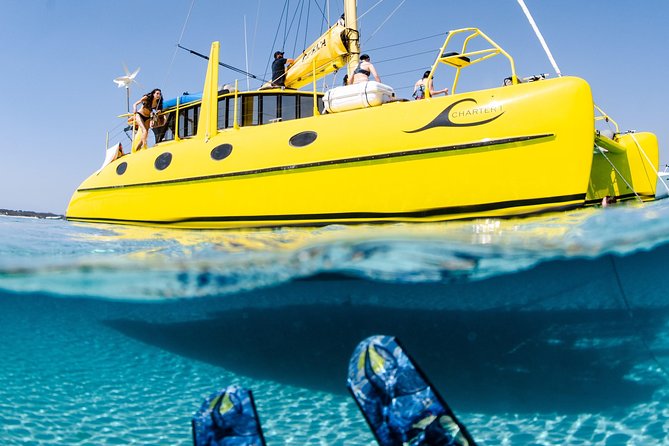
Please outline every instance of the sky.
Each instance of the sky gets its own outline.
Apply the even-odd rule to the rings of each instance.
[[[119,141],[129,146],[118,115],[126,112],[126,90],[117,88],[112,79],[124,74],[124,64],[131,71],[142,67],[130,91],[131,103],[155,87],[161,88],[166,98],[202,90],[207,62],[176,47],[177,43],[207,55],[212,41],[221,41],[220,61],[266,78],[273,51],[283,49],[288,57],[298,54],[322,33],[343,11],[342,0],[289,0],[287,14],[284,0],[163,0],[157,3],[144,0],[0,0],[0,80],[5,106],[0,108],[0,208],[64,214],[71,194],[86,177],[99,168],[103,160],[107,131],[112,145]],[[669,0],[525,0],[563,75],[583,77],[590,83],[596,103],[615,119],[623,130],[651,131],[659,135],[661,168],[669,161],[668,89],[669,57],[668,34]],[[399,97],[410,98],[413,84],[433,62],[448,30],[477,26],[513,56],[519,76],[555,72],[516,0],[358,0],[362,51],[370,54],[383,82],[394,87]],[[246,77],[229,70],[221,70],[220,83],[239,81],[245,89]],[[500,85],[504,76],[476,72],[471,79]],[[450,87],[451,72],[439,71],[435,78],[435,88]],[[337,79],[326,79],[327,84],[340,83],[341,73]],[[260,86],[253,80],[251,88]]]

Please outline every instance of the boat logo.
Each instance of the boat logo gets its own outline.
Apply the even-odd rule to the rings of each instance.
[[[327,47],[327,39],[323,38],[323,39],[315,42],[311,47],[304,51],[300,57],[299,63],[305,64],[315,56],[322,49]]]
[[[486,124],[495,120],[504,114],[501,105],[494,105],[490,104],[485,106],[478,106],[478,102],[474,99],[470,98],[466,98],[453,103],[445,109],[435,118],[429,123],[421,128],[409,131],[405,131],[405,133],[414,133],[438,127],[465,127],[476,126]],[[496,115],[482,120],[470,122],[453,122],[452,119],[457,119],[489,116],[491,113]],[[461,110],[453,110],[458,105],[467,102],[472,102],[477,105],[475,107]]]

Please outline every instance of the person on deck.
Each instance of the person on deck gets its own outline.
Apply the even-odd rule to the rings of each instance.
[[[284,57],[284,53],[280,51],[276,51],[274,54],[274,60],[272,63],[272,86],[277,87],[285,87],[286,66],[291,64],[295,61],[292,59],[287,59]]]
[[[362,54],[360,57],[360,61],[357,67],[354,71],[352,76],[349,77],[349,84],[355,84],[365,82],[369,80],[371,74],[377,82],[381,82],[379,77],[375,68],[370,61],[370,56],[366,54]]]
[[[142,148],[148,148],[147,137],[148,139],[148,132],[153,115],[160,113],[162,111],[163,103],[162,93],[161,90],[156,88],[143,96],[138,101],[133,104],[133,110],[135,110],[135,121],[141,133],[140,142],[136,150],[140,150]],[[141,108],[137,110],[138,104],[142,104]]]
[[[438,94],[448,95],[448,88],[441,90],[434,90],[433,83],[433,78],[427,82],[428,76],[429,78],[430,71],[425,71],[422,78],[416,82],[414,87],[413,96],[416,100],[420,100],[425,98],[425,93],[426,89],[430,92],[430,97],[434,96]]]

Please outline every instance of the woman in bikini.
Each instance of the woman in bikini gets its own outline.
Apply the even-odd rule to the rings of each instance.
[[[370,56],[366,54],[360,55],[360,62],[357,67],[352,76],[348,80],[349,84],[354,84],[368,81],[370,76],[373,75],[374,79],[378,82],[380,82],[380,79],[376,71],[374,66],[370,63]]]
[[[148,148],[147,138],[153,111],[154,113],[161,113],[163,104],[162,93],[160,89],[153,89],[151,92],[146,94],[133,105],[133,110],[135,110],[135,121],[141,132],[141,140],[136,150],[143,148]],[[138,104],[142,104],[141,108],[137,110]]]
[[[428,90],[430,97],[432,97],[438,94],[448,95],[448,88],[441,90],[435,90],[433,86],[433,77],[428,83],[427,80],[431,71],[425,71],[422,78],[415,83],[414,89],[413,96],[416,100],[421,100],[426,98],[425,91]]]

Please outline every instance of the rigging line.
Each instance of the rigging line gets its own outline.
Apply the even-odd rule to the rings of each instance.
[[[402,0],[401,2],[390,14],[381,24],[372,34],[365,42],[365,44],[371,40],[376,34],[386,23],[401,7],[406,1],[407,0]]]
[[[290,27],[285,31],[285,35],[284,46],[286,45],[287,41],[287,37],[290,32],[292,29],[295,22],[296,17],[298,16],[298,12],[299,4],[303,4],[303,0],[299,0],[298,6],[295,8],[295,12],[294,12],[290,23]],[[296,36],[294,45],[293,52],[294,53],[296,45],[297,45],[297,35],[299,32],[300,21],[298,19],[298,29],[296,32]]]
[[[186,27],[190,17],[195,1],[196,0],[192,0],[191,6],[190,7],[185,21],[179,38],[178,43],[181,43],[182,39],[186,29]]]
[[[261,0],[258,0],[258,6],[257,8],[255,22],[253,36],[251,48],[251,60],[254,60],[255,51],[256,47],[256,42],[258,27],[260,12],[260,10]]]
[[[324,6],[322,9],[319,4],[317,0],[313,0],[319,10],[321,14],[321,23],[320,34],[324,33],[323,32],[324,24],[327,24],[327,18],[324,9],[325,9],[325,5],[327,0],[324,0]]]
[[[407,90],[411,89],[413,92],[414,86],[415,85],[406,85],[408,86],[394,87],[395,92],[396,91],[403,90]]]
[[[376,51],[378,50],[390,48],[420,41],[425,40],[436,37],[443,36],[448,34],[448,32],[442,32],[444,33],[440,33],[429,36],[424,37],[410,40],[389,45],[375,48],[367,50],[370,52]]]
[[[612,161],[606,156],[604,149],[596,145],[595,146],[601,154],[611,166],[613,169],[623,181],[627,186],[634,194],[639,202],[643,201],[636,191],[634,189],[632,186],[622,174],[616,167]]]
[[[665,379],[669,379],[669,372],[665,366],[661,363],[646,340],[636,319],[633,311],[623,287],[613,255],[609,254],[608,256],[611,262],[614,274],[620,294],[634,329],[638,336],[640,341],[646,349],[648,353],[659,369],[664,374]]]
[[[636,138],[633,133],[629,133],[629,134],[635,143],[637,147],[640,152],[644,157],[651,169],[652,170],[663,185],[669,194],[669,187],[662,179],[659,173],[642,147]]]
[[[246,76],[265,82],[266,80],[259,77],[253,74],[232,66],[219,61],[218,63],[219,65]],[[180,48],[206,60],[209,60],[209,57],[205,55],[190,49],[182,46],[183,45],[177,44],[178,48]]]
[[[429,69],[431,67],[427,66],[423,66],[415,69],[408,70],[399,72],[389,73],[384,73],[384,78],[396,76],[404,74],[413,73],[419,73],[420,71],[424,71]]]
[[[425,51],[408,55],[409,56],[401,56],[393,58],[385,59],[374,62],[379,64],[387,62],[392,61],[409,58],[421,55],[428,54],[432,54],[436,51],[434,50],[427,50],[429,51]]]
[[[304,4],[304,0],[299,0],[298,6],[295,11],[294,18],[297,17],[298,19],[297,25],[295,33],[295,37],[291,54],[294,55],[297,49],[298,40],[302,21],[303,15]],[[298,8],[300,9],[299,16],[298,15]],[[291,27],[292,29],[292,22]],[[306,35],[305,38],[306,41]]]
[[[371,7],[365,12],[361,15],[359,15],[357,19],[359,20],[361,19],[375,8],[385,0],[379,0],[378,2]]]
[[[290,0],[286,0],[286,13],[284,27],[284,34],[282,44],[282,49],[284,48],[287,40],[288,28],[288,16],[290,8]]]
[[[278,38],[281,26],[282,21],[286,12],[286,7],[289,0],[285,0],[281,15],[277,23],[277,27],[272,45],[272,52],[269,58],[264,71],[263,76],[267,76],[268,69],[270,64],[273,60],[272,54],[276,47],[276,43]]]
[[[542,34],[532,16],[529,10],[523,0],[517,0],[521,8],[525,14],[539,41],[555,71],[558,77],[561,77],[562,75],[558,66]]]
[[[192,1],[182,28],[177,45],[175,46],[173,54],[164,79],[163,81],[163,85],[167,83],[175,60],[176,55],[178,51],[178,46],[181,42],[187,26],[195,1],[196,0],[192,0]]]
[[[311,1],[307,1],[307,13],[306,15],[307,19],[305,22],[305,29],[303,47],[306,51],[307,46],[308,28],[310,13],[310,11]]]

